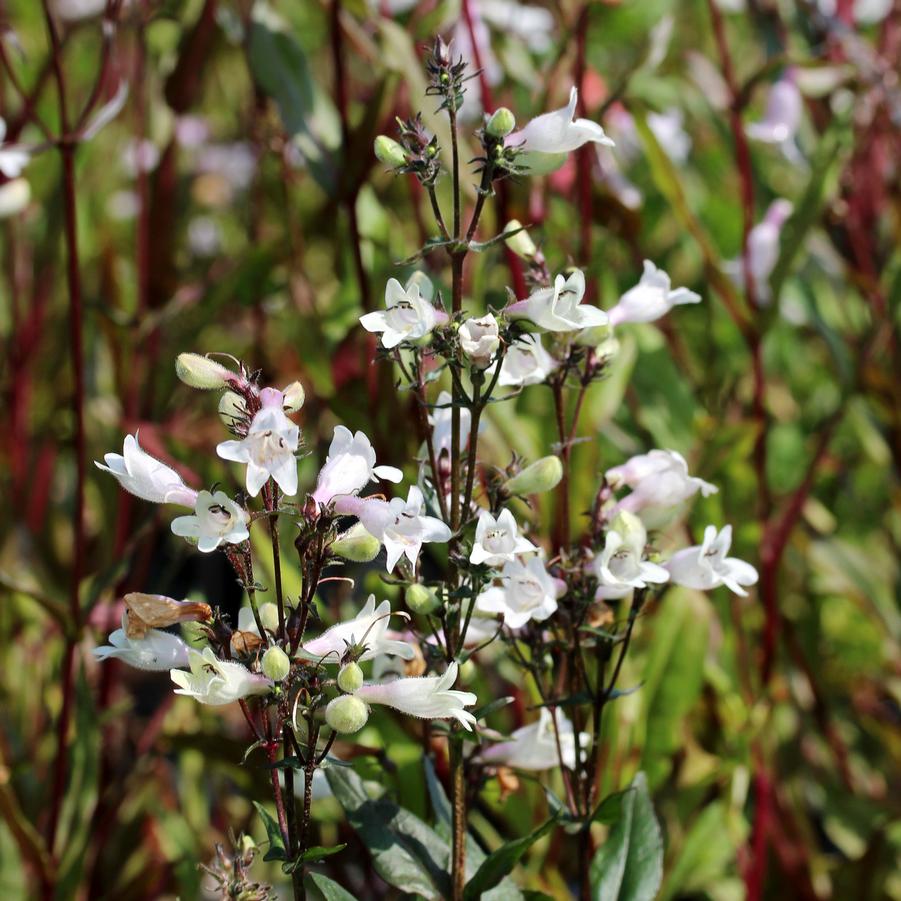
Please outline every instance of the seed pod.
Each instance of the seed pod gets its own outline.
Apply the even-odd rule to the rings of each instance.
[[[552,490],[562,480],[563,470],[562,463],[559,457],[552,455],[541,458],[504,483],[504,490],[510,495],[525,495],[541,493]]]
[[[269,678],[276,682],[284,680],[290,672],[291,662],[287,654],[277,644],[269,647],[263,656],[261,664],[262,672]]]
[[[368,721],[369,709],[363,701],[353,695],[345,694],[334,699],[327,705],[325,715],[327,724],[336,732],[343,734],[350,734],[359,731]]]
[[[340,690],[346,693],[351,694],[358,690],[362,685],[363,681],[363,672],[360,666],[356,662],[351,662],[342,667],[339,671],[337,677],[337,684]]]

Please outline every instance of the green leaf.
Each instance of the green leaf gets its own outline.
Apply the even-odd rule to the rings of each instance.
[[[651,802],[644,773],[639,772],[633,780],[630,790],[615,796],[619,801],[619,816],[606,841],[592,860],[590,873],[593,898],[597,901],[651,901],[656,897],[662,878],[663,844],[661,832]]]
[[[466,885],[464,891],[464,901],[476,901],[508,875],[529,848],[556,825],[558,818],[554,816],[528,835],[507,843],[491,853],[479,867],[475,874]]]
[[[335,163],[340,147],[340,120],[331,99],[314,81],[307,58],[298,42],[286,29],[286,25],[266,3],[256,3],[248,41],[248,58],[254,78],[264,92],[276,102],[284,126],[303,155],[314,180],[330,195],[334,195],[338,185],[338,175]]]
[[[307,882],[312,882],[315,887],[321,894],[326,901],[357,901],[352,895],[337,883],[322,874],[312,873],[307,876]]]
[[[448,874],[450,859],[450,845],[419,818],[385,797],[371,798],[367,792],[362,780],[352,769],[330,768],[325,771],[332,791],[344,809],[350,823],[371,853],[376,872],[388,883],[408,893],[421,895],[429,899],[447,898],[450,894],[450,879]]]
[[[297,867],[312,861],[318,861],[322,859],[340,853],[346,846],[346,842],[338,845],[329,847],[323,846],[315,846],[308,849],[291,861],[285,862],[282,866],[283,872],[287,874],[293,873]]]
[[[270,847],[263,859],[266,860],[286,860],[286,854],[283,839],[278,823],[259,802],[253,801],[253,804],[265,826]]]

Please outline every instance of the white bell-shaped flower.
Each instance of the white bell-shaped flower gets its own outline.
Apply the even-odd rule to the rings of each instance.
[[[643,559],[647,537],[646,529],[640,519],[630,513],[620,513],[607,532],[604,548],[592,562],[592,569],[599,583],[596,597],[602,599],[614,599],[626,597],[635,589],[645,588],[652,584],[661,584],[669,581],[670,575],[665,568]]]
[[[785,199],[776,199],[769,207],[763,219],[752,228],[748,236],[748,260],[756,298],[758,302],[765,305],[771,300],[769,281],[778,260],[780,251],[780,238],[783,226],[793,211],[793,205]],[[739,258],[724,262],[724,270],[736,284],[742,284],[744,277],[744,262]]]
[[[575,270],[567,277],[557,274],[553,287],[536,289],[527,299],[514,303],[504,310],[511,319],[524,319],[549,332],[571,332],[607,324],[608,318],[605,312],[594,306],[581,304],[585,291],[585,277],[581,270]]]
[[[541,560],[535,556],[524,563],[515,560],[507,563],[502,572],[502,585],[489,587],[476,598],[476,611],[483,614],[494,613],[503,615],[504,625],[512,629],[520,628],[531,620],[541,622],[549,618],[557,609],[557,600],[561,587],[547,572]]]
[[[539,771],[559,766],[562,758],[563,765],[569,769],[576,769],[576,737],[572,722],[558,709],[551,710],[543,706],[537,721],[514,731],[508,741],[484,746],[478,756],[482,762],[530,771]],[[579,734],[579,745],[584,749],[590,745],[590,735],[584,732]]]
[[[406,341],[416,341],[426,336],[435,326],[440,318],[446,318],[432,304],[421,296],[419,283],[413,281],[405,289],[396,279],[392,278],[387,282],[385,294],[386,310],[367,313],[360,317],[360,323],[368,332],[381,333],[381,342],[383,347],[390,349]]]
[[[475,704],[478,698],[472,692],[450,690],[458,675],[458,664],[454,661],[449,664],[446,672],[440,676],[401,678],[381,684],[366,683],[353,694],[368,704],[380,704],[392,707],[404,714],[425,719],[456,719],[470,732],[476,718],[464,708]]]
[[[787,75],[770,87],[763,119],[746,126],[746,134],[753,140],[778,146],[789,161],[794,162],[803,161],[795,140],[801,121],[803,109],[803,99],[792,75]]]
[[[489,366],[493,357],[500,345],[499,328],[496,319],[491,313],[479,318],[470,318],[463,322],[458,332],[461,348],[464,354],[474,366],[483,369]]]
[[[125,630],[126,624],[124,614],[122,627],[109,635],[109,645],[101,646],[94,649],[93,653],[99,660],[118,659],[135,668],[150,671],[162,671],[189,666],[189,646],[176,634],[156,629],[148,629],[142,638],[129,638]]]
[[[674,584],[705,591],[724,585],[738,595],[747,596],[743,586],[755,585],[758,580],[757,570],[751,565],[741,560],[727,556],[732,543],[732,528],[728,524],[719,532],[713,524],[706,527],[702,544],[678,551],[665,565]]]
[[[27,150],[19,146],[4,144],[7,128],[5,120],[0,116],[0,172],[9,179],[17,179],[30,160],[30,156]]]
[[[389,619],[392,614],[390,601],[384,599],[376,608],[375,595],[370,594],[364,606],[354,618],[333,626],[315,638],[304,642],[301,652],[311,658],[322,659],[323,663],[339,664],[349,645],[360,643],[366,644],[366,651],[358,660],[365,661],[387,653],[411,660],[414,656],[414,650],[408,642],[395,640],[388,636]]]
[[[619,301],[608,313],[610,324],[616,326],[625,323],[643,323],[652,322],[667,314],[675,305],[699,303],[701,296],[683,287],[672,290],[669,275],[663,270],[657,268],[650,260],[645,260],[643,273],[638,284],[622,295]]]
[[[543,114],[529,121],[523,129],[510,135],[507,141],[508,146],[519,147],[526,153],[555,154],[564,154],[575,150],[590,142],[612,147],[615,143],[607,136],[599,124],[583,118],[575,118],[578,101],[578,89],[574,86],[571,90],[568,105],[557,110]]]
[[[205,553],[212,552],[223,543],[238,544],[249,538],[247,512],[221,490],[212,494],[207,491],[200,491],[197,498],[194,515],[178,517],[171,523],[171,530],[176,535],[190,539],[196,540],[198,550]]]
[[[202,653],[189,648],[189,671],[174,668],[170,672],[170,677],[177,686],[175,693],[192,697],[200,703],[213,706],[221,706],[246,697],[267,694],[272,687],[272,681],[263,676],[251,672],[238,662],[219,660],[210,648],[205,648]]]
[[[156,503],[172,503],[194,508],[198,496],[197,492],[185,485],[182,479],[176,471],[141,449],[137,434],[125,436],[122,455],[109,453],[104,456],[105,465],[95,461],[95,465],[100,469],[111,473],[124,489],[142,499]]]
[[[536,552],[540,549],[527,539],[519,534],[518,527],[510,509],[504,509],[495,517],[486,510],[480,511],[476,529],[474,544],[470,556],[470,562],[474,564],[485,564],[489,566],[499,566],[514,559],[516,554]]]
[[[525,334],[513,341],[507,349],[502,361],[498,384],[503,387],[522,387],[544,382],[548,376],[560,364],[543,348],[540,334]]]
[[[271,404],[264,401],[264,407],[255,414],[245,439],[221,442],[217,447],[217,452],[223,459],[247,464],[246,477],[246,489],[249,495],[255,497],[271,476],[286,496],[296,496],[298,487],[297,462],[294,455],[298,447],[301,430],[285,414],[282,408],[283,399],[280,392],[274,392]]]
[[[402,472],[393,466],[377,466],[375,452],[368,437],[361,431],[352,434],[343,424],[335,427],[334,434],[325,463],[320,471],[316,489],[311,496],[318,504],[328,504],[335,496],[356,494],[370,482],[383,479],[396,483],[402,480]]]

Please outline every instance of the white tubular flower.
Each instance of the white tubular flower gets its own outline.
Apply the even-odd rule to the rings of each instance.
[[[578,89],[572,86],[568,106],[539,116],[531,120],[524,128],[507,138],[507,146],[520,147],[527,153],[554,154],[565,154],[577,149],[587,143],[592,142],[607,146],[614,146],[614,142],[607,136],[600,125],[587,119],[574,119],[578,100]]]
[[[201,703],[213,706],[221,706],[249,696],[268,694],[273,683],[262,675],[255,674],[239,663],[218,659],[210,648],[205,648],[202,653],[189,648],[189,660],[190,672],[175,668],[170,671],[171,680],[178,686],[174,693],[192,697]]]
[[[18,178],[0,185],[0,220],[16,215],[21,212],[27,207],[31,197],[31,190],[28,181],[24,178]]]
[[[212,552],[223,543],[238,544],[249,538],[247,512],[221,490],[212,494],[206,490],[198,493],[194,515],[178,517],[171,524],[171,530],[175,535],[196,540],[198,550],[205,553]]]
[[[129,638],[125,631],[125,616],[123,615],[122,628],[115,630],[109,637],[110,644],[95,648],[93,653],[100,661],[111,658],[118,659],[135,668],[150,671],[163,671],[187,666],[189,661],[189,647],[178,635],[157,629],[148,629],[142,638]]]
[[[508,741],[486,746],[479,753],[479,759],[487,763],[531,771],[538,771],[560,766],[561,757],[566,768],[576,769],[576,736],[571,721],[558,709],[550,710],[544,706],[537,721],[514,731]],[[582,748],[589,747],[590,735],[584,732],[579,734],[579,743]],[[559,754],[557,743],[559,737]],[[556,733],[554,726],[556,719]]]
[[[541,288],[535,291],[526,299],[515,303],[506,308],[505,312],[513,319],[527,319],[540,328],[550,332],[570,332],[606,324],[608,320],[606,313],[598,308],[590,305],[580,305],[585,293],[585,278],[581,270],[576,270],[567,278],[558,273],[553,288]]]
[[[714,525],[706,526],[703,544],[678,551],[665,565],[673,583],[687,587],[705,591],[724,585],[737,595],[747,596],[743,586],[755,585],[758,580],[757,570],[751,565],[739,559],[727,557],[732,541],[732,528],[727,524],[719,533]]]
[[[518,561],[507,562],[502,572],[503,585],[489,587],[476,598],[476,611],[482,613],[496,613],[502,615],[506,626],[512,629],[520,628],[532,619],[538,623],[547,619],[557,610],[558,585],[545,569],[541,560],[533,557],[524,564]]]
[[[452,420],[452,398],[449,392],[441,391],[437,397],[435,409],[429,417],[429,422],[433,429],[433,443],[436,454],[439,458],[443,451],[451,456]],[[468,408],[460,407],[460,431],[461,451],[468,443],[471,436],[471,413]]]
[[[746,133],[751,139],[778,146],[789,161],[798,163],[802,158],[794,139],[800,125],[803,108],[803,102],[799,89],[790,75],[772,85],[768,94],[765,112],[762,120],[746,126]]]
[[[635,589],[645,588],[650,584],[661,584],[669,581],[670,573],[661,566],[642,559],[647,539],[646,529],[640,519],[630,513],[620,513],[607,533],[604,548],[592,563],[592,569],[600,584],[595,597],[602,599],[613,599],[626,597]]]
[[[281,392],[275,392],[279,395],[277,404],[265,405],[253,418],[247,436],[241,440],[231,440],[220,443],[217,447],[217,453],[222,459],[247,464],[246,479],[246,490],[251,497],[257,495],[271,475],[286,496],[295,496],[298,488],[297,462],[294,454],[299,444],[300,428],[289,420],[282,408]]]
[[[619,301],[608,313],[610,325],[616,326],[625,323],[642,323],[653,322],[666,314],[676,305],[699,303],[701,296],[683,287],[672,290],[669,275],[663,270],[657,268],[650,260],[645,260],[643,273],[638,284],[622,295]]]
[[[476,718],[464,708],[477,702],[477,696],[470,692],[450,690],[458,675],[458,664],[453,660],[443,676],[403,678],[381,684],[365,683],[354,695],[369,704],[380,704],[389,706],[405,714],[425,719],[456,719],[470,732]]]
[[[375,466],[376,454],[368,437],[361,430],[353,434],[345,427],[341,425],[335,427],[334,433],[325,464],[320,471],[316,489],[312,496],[318,504],[328,504],[335,496],[356,494],[370,482],[383,479],[396,483],[402,480],[402,472],[393,466]]]
[[[510,344],[501,363],[501,370],[498,380],[499,385],[505,387],[519,387],[542,383],[553,370],[559,365],[543,347],[539,334],[527,334],[521,336]]]
[[[776,199],[769,207],[763,219],[752,228],[748,236],[748,259],[757,301],[766,305],[771,299],[769,280],[778,260],[780,249],[780,238],[782,227],[793,211],[793,205],[785,199]],[[743,261],[739,258],[725,262],[724,269],[737,285],[742,282],[744,275]]]
[[[518,533],[518,527],[510,509],[503,509],[496,519],[492,514],[485,510],[480,511],[475,536],[475,541],[469,560],[474,564],[485,564],[489,566],[497,566],[513,560],[516,554],[538,552],[539,548]]]
[[[488,314],[482,317],[467,319],[460,327],[458,334],[463,352],[473,365],[481,369],[488,367],[500,344],[498,322],[492,314]]]
[[[452,534],[450,529],[441,519],[423,514],[424,500],[421,490],[416,486],[411,485],[406,502],[401,498],[394,498],[389,502],[370,500],[361,502],[357,515],[367,531],[383,543],[387,553],[386,570],[391,573],[399,560],[403,555],[415,566],[423,543],[438,542],[447,542]]]
[[[0,172],[9,179],[17,179],[30,160],[29,152],[17,145],[4,145],[7,128],[5,120],[0,116]]]
[[[618,510],[633,513],[671,508],[687,500],[699,491],[705,497],[718,491],[717,487],[699,478],[690,476],[687,463],[682,455],[674,451],[655,449],[646,454],[631,457],[626,463],[608,470],[605,475],[607,482],[615,489],[624,485],[632,488],[632,492],[617,505]]]
[[[199,493],[184,484],[177,472],[141,449],[137,434],[125,436],[122,455],[109,453],[104,456],[105,465],[95,461],[95,465],[100,469],[111,473],[125,490],[144,500],[156,503],[172,503],[194,508]]]
[[[432,304],[421,297],[419,284],[414,281],[405,289],[396,279],[392,278],[387,282],[385,294],[386,310],[367,313],[360,318],[360,323],[368,332],[381,333],[381,342],[383,347],[390,349],[406,341],[416,341],[426,336],[435,326],[440,318],[444,318]]]
[[[375,595],[370,594],[363,608],[353,619],[334,625],[316,638],[305,642],[301,651],[313,659],[322,659],[324,663],[339,664],[349,645],[364,643],[367,651],[357,660],[364,661],[372,659],[379,655],[388,654],[412,660],[415,652],[409,643],[387,638],[391,608],[389,600],[383,600],[376,608]]]

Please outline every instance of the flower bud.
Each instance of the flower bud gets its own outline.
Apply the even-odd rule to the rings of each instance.
[[[505,238],[505,242],[508,248],[513,251],[516,255],[525,260],[532,260],[537,253],[537,248],[526,230],[522,228],[521,223],[517,220],[512,220],[504,227],[504,233],[516,232],[509,237]]]
[[[275,645],[269,647],[262,657],[261,667],[264,674],[275,682],[281,681],[285,679],[290,671],[290,657],[279,647]]]
[[[471,682],[475,677],[477,673],[477,666],[471,658],[465,661],[459,668],[459,672],[458,681],[460,685],[465,685]]]
[[[361,523],[356,523],[337,538],[330,546],[332,553],[346,560],[359,563],[370,562],[378,555],[381,545],[379,540],[366,531]]]
[[[335,698],[326,706],[325,718],[328,725],[336,732],[344,734],[354,733],[360,730],[367,722],[369,715],[368,707],[362,700],[350,694],[346,694]]]
[[[285,411],[290,413],[295,412],[301,409],[305,401],[305,391],[303,385],[298,381],[294,381],[283,390],[283,407]]]
[[[179,379],[191,387],[208,390],[225,388],[234,378],[234,374],[225,367],[208,357],[193,353],[180,353],[176,360],[176,373]]]
[[[405,597],[406,603],[409,609],[415,613],[426,615],[431,613],[439,608],[440,602],[434,589],[425,586],[417,583],[409,586],[406,590]]]
[[[265,602],[258,609],[260,620],[264,628],[269,632],[276,633],[279,625],[278,610],[277,604],[273,602]]]
[[[490,313],[482,317],[467,319],[460,327],[458,333],[462,350],[464,354],[476,368],[483,369],[488,367],[500,344],[498,323],[494,316]]]
[[[634,514],[628,511],[621,510],[609,524],[609,530],[615,532],[621,536],[626,544],[639,542],[643,548],[645,542],[647,533],[646,528],[641,519]]]
[[[230,391],[226,391],[221,397],[219,402],[218,409],[219,416],[228,427],[236,421],[246,418],[247,414],[246,406],[243,398],[237,393]]]
[[[402,146],[396,141],[385,135],[378,135],[374,142],[374,152],[377,159],[386,165],[392,168],[399,168],[407,165],[407,160],[405,152]]]
[[[355,662],[351,662],[341,667],[337,676],[337,685],[341,691],[351,694],[358,690],[362,686],[363,680],[363,673],[361,667]]]
[[[492,137],[497,138],[504,138],[514,130],[516,123],[514,115],[508,108],[500,107],[490,117],[485,127],[486,133]]]
[[[512,495],[527,495],[540,493],[552,490],[562,480],[563,470],[562,463],[559,457],[552,455],[539,459],[505,482],[503,487],[506,492]]]
[[[256,852],[257,848],[256,844],[251,836],[245,834],[241,834],[238,844],[238,850],[244,855]]]

